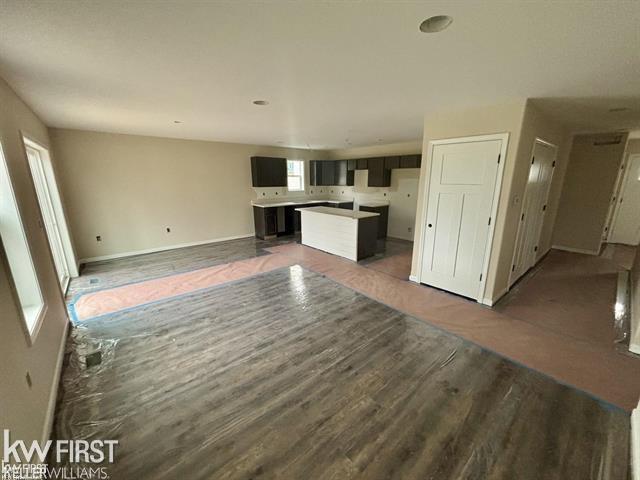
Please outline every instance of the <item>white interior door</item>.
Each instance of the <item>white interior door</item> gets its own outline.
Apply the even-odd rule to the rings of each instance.
[[[640,242],[640,154],[629,155],[628,167],[618,201],[619,202],[616,213],[612,231],[607,240],[612,243],[620,243],[630,245],[638,245]]]
[[[510,280],[510,286],[536,263],[544,253],[539,247],[540,238],[546,215],[548,197],[555,164],[557,147],[542,141],[536,140],[534,145],[528,179],[523,200],[523,204],[517,236]]]
[[[490,230],[490,220],[499,167],[499,160],[503,141],[498,139],[439,144],[433,145],[421,273],[420,282],[474,299],[479,297],[486,251]]]
[[[26,150],[40,208],[46,232],[49,242],[55,266],[61,286],[65,288],[70,276],[67,259],[64,251],[63,242],[55,212],[51,195],[47,181],[41,156],[38,150],[26,145]]]

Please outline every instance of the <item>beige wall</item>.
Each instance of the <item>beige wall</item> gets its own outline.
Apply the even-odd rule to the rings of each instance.
[[[512,167],[511,179],[504,184],[511,184],[508,193],[508,204],[501,202],[501,206],[506,206],[504,226],[501,236],[502,247],[497,258],[496,273],[494,288],[494,300],[507,291],[516,240],[531,161],[532,152],[535,140],[539,138],[558,147],[557,157],[541,232],[541,240],[539,246],[539,251],[546,252],[551,248],[551,237],[559,203],[559,199],[567,164],[570,147],[570,135],[565,127],[542,113],[531,101],[527,101],[525,109],[515,157]]]
[[[196,242],[253,235],[254,231],[251,201],[257,197],[251,185],[250,157],[255,155],[276,156],[306,160],[319,156],[314,151],[201,141],[197,141],[59,129],[50,129],[51,141],[58,165],[73,237],[79,258],[83,259],[107,256]],[[95,241],[99,234],[102,242]],[[165,231],[170,226],[171,234]]]
[[[595,135],[579,135],[574,137],[553,235],[553,246],[597,254],[600,247],[603,230],[607,217],[610,202],[624,150],[626,138],[624,134],[620,143],[613,145],[593,145],[598,141],[605,141],[620,134],[597,134]]]
[[[21,133],[46,146],[49,140],[46,127],[0,78],[0,139],[11,177],[30,249],[47,309],[42,325],[33,345],[29,346],[21,317],[19,304],[14,294],[4,251],[0,252],[0,425],[11,430],[12,439],[41,440],[47,433],[48,414],[52,392],[57,384],[56,368],[61,344],[68,319],[44,230],[39,225],[40,213],[21,138]],[[26,380],[27,371],[32,379],[32,388],[28,387]]]
[[[428,144],[432,140],[509,132],[510,136],[504,169],[502,193],[500,197],[495,229],[496,233],[492,249],[492,256],[497,259],[503,246],[503,241],[500,232],[504,231],[506,218],[511,216],[509,209],[511,190],[511,181],[514,169],[516,154],[525,107],[525,100],[521,99],[503,104],[462,110],[428,113],[425,118],[422,156],[423,160],[421,170],[415,229],[415,245],[412,264],[412,276],[418,276],[421,262],[419,245],[421,244],[424,227],[422,220],[427,197],[425,186],[428,182],[427,173],[429,169],[427,164],[429,160],[427,154]],[[498,262],[493,262],[488,274],[486,297],[492,298],[497,273],[496,269]]]
[[[640,245],[636,250],[635,260],[630,273],[631,291],[630,295],[631,303],[631,334],[630,343],[631,347],[635,353],[640,353]]]
[[[562,126],[543,115],[531,102],[523,100],[497,105],[469,110],[427,114],[425,122],[423,153],[423,166],[421,174],[415,239],[416,245],[420,245],[424,228],[421,223],[426,197],[425,192],[426,176],[428,169],[426,164],[428,143],[432,140],[508,132],[510,136],[504,169],[502,187],[499,201],[492,252],[492,262],[489,269],[485,298],[495,301],[507,291],[509,276],[530,161],[530,157],[534,140],[538,137],[559,146],[557,166],[551,189],[547,218],[543,227],[542,238],[542,248],[549,249],[551,231],[557,208],[559,195],[566,162],[568,135]],[[418,276],[420,250],[415,247],[411,275]]]

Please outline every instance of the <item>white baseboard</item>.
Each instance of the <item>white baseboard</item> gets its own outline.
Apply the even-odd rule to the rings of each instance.
[[[629,351],[635,354],[636,354],[640,355],[640,345],[633,343],[632,342],[629,346]],[[640,480],[640,478],[638,479]]]
[[[50,391],[42,438],[42,446],[51,436],[55,415],[55,411],[57,402],[58,390],[61,376],[65,350],[69,326],[69,321],[67,321],[65,325],[61,340],[59,347],[54,374],[53,382]]]
[[[409,278],[409,280],[415,283],[420,283],[418,277],[413,275],[410,275]]]
[[[632,474],[631,476],[632,480],[640,480],[640,405],[631,413],[631,462]]]
[[[84,258],[78,262],[81,264],[126,257],[158,252],[194,246],[240,239],[245,238],[254,237],[254,232],[241,235],[207,240],[159,247],[135,251],[124,252],[108,255]]]
[[[595,255],[596,256],[600,254],[599,250],[595,250],[581,249],[565,246],[559,245],[553,245],[551,248],[553,249],[565,251],[574,253],[578,253],[591,255]]]
[[[491,306],[495,305],[508,291],[510,287],[505,287],[494,297],[496,298],[484,298],[480,303],[484,305]]]

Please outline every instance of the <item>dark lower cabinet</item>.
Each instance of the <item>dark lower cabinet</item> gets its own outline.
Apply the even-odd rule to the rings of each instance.
[[[253,208],[254,218],[254,225],[257,238],[263,239],[275,236],[278,234],[277,207],[268,207],[266,208],[254,206]]]
[[[337,208],[345,209],[349,210],[353,210],[354,206],[354,203],[352,202],[339,202],[341,203],[337,204]]]
[[[378,226],[377,233],[378,238],[386,238],[387,236],[389,206],[370,206],[360,205],[358,210],[376,213],[380,214],[377,218],[378,222]]]

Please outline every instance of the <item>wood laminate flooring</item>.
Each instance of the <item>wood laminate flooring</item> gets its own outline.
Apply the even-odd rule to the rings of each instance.
[[[435,479],[559,479],[628,479],[629,416],[623,411],[375,301],[297,265],[101,318],[73,329],[68,348],[55,425],[57,438],[117,439],[116,462],[108,467],[113,479]]]
[[[265,241],[252,237],[240,239],[206,244],[120,258],[87,263],[82,266],[80,277],[71,280],[67,293],[67,299],[71,299],[82,293],[104,289],[209,267],[268,254],[264,249],[293,241],[291,236]]]

